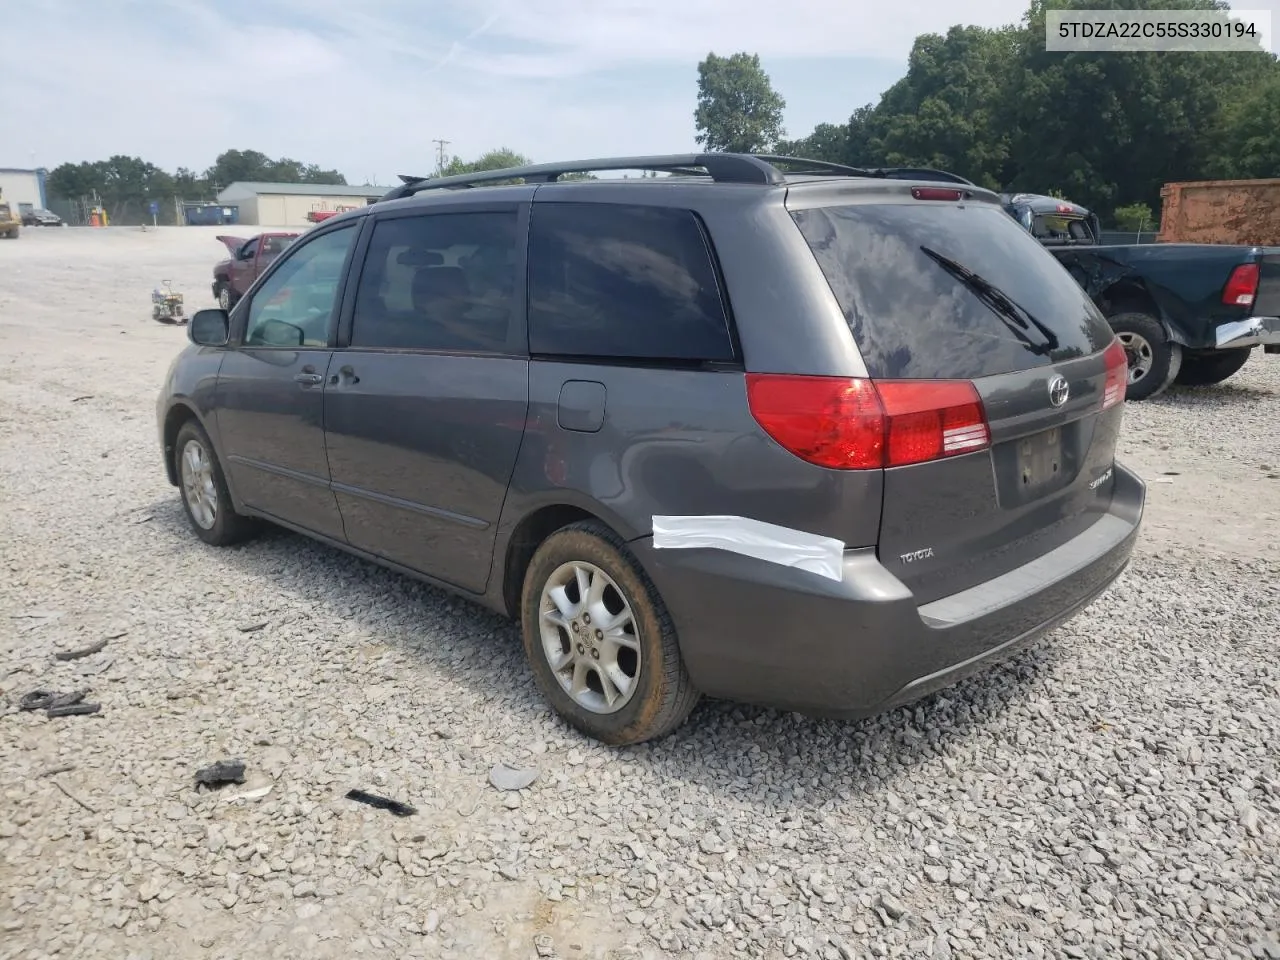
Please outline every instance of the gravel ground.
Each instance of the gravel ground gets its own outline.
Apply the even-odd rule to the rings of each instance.
[[[1227,385],[1129,406],[1124,457],[1151,482],[1147,531],[1131,569],[1101,600],[1031,652],[918,705],[863,723],[835,723],[708,702],[668,741],[618,752],[582,740],[551,715],[532,685],[513,626],[456,599],[282,531],[234,551],[206,548],[192,536],[159,461],[152,406],[164,369],[186,335],[149,321],[149,288],[169,276],[194,307],[206,304],[217,230],[32,230],[0,248],[0,555],[7,575],[0,585],[0,958],[659,957],[897,957],[1280,958],[1280,566],[1272,553],[1280,520],[1280,358],[1256,357]],[[101,714],[55,719],[16,709],[19,697],[35,689],[88,689]],[[227,757],[247,762],[247,782],[210,793],[193,789],[196,768]],[[344,798],[353,786],[413,804],[419,815],[402,819]],[[525,790],[500,792],[488,779],[495,763],[538,772]],[[53,655],[111,637],[102,652],[64,663]]]

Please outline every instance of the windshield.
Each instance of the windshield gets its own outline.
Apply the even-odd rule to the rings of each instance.
[[[1027,369],[1101,351],[1110,342],[1111,332],[1101,315],[1065,269],[1000,207],[981,204],[927,203],[860,204],[793,211],[793,216],[827,278],[873,378],[976,378]]]

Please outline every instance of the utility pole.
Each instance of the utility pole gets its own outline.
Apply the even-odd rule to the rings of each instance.
[[[442,174],[445,163],[445,147],[452,142],[442,139],[436,139],[431,142],[437,145],[438,157],[437,172]]]

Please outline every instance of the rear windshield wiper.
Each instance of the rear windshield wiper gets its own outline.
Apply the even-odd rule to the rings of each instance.
[[[1059,339],[1049,328],[1035,318],[1032,314],[987,280],[955,261],[923,245],[919,249],[962,282],[987,306],[1004,321],[1014,335],[1034,353],[1046,355],[1059,346]],[[1026,333],[1033,325],[1043,337],[1044,343],[1035,343]]]

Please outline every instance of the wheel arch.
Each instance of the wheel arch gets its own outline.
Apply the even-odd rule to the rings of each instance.
[[[592,520],[615,529],[598,515],[580,506],[562,502],[543,505],[526,514],[514,527],[507,541],[503,555],[500,591],[502,604],[508,616],[518,621],[520,616],[521,596],[525,576],[534,555],[541,544],[555,532],[577,522]]]
[[[1141,278],[1125,277],[1105,288],[1098,296],[1099,306],[1108,319],[1126,313],[1141,313],[1150,316],[1159,323],[1169,341],[1186,346],[1187,340],[1170,321],[1166,312]]]
[[[183,400],[177,400],[170,407],[165,416],[163,431],[163,445],[166,473],[171,485],[178,486],[178,479],[174,453],[177,435],[185,423],[193,420],[209,433],[192,405]]]

